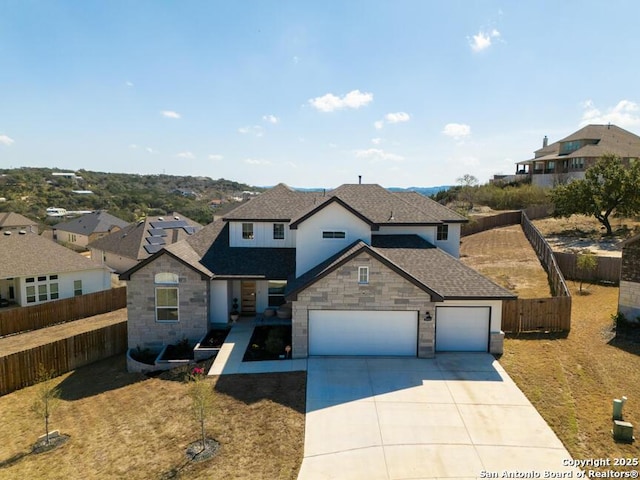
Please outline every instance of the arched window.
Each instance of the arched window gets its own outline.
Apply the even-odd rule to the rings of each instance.
[[[173,273],[169,272],[156,273],[154,282],[157,284],[179,284],[179,278],[178,274]]]

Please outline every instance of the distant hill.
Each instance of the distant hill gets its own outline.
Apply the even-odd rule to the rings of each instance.
[[[0,203],[0,212],[15,212],[45,223],[53,223],[52,219],[46,217],[46,208],[51,207],[63,208],[69,211],[94,210],[103,209],[126,221],[133,222],[146,215],[165,215],[176,211],[203,224],[211,222],[215,211],[211,206],[212,201],[222,207],[231,203],[240,201],[250,192],[263,191],[259,188],[225,179],[214,180],[203,176],[146,175],[96,172],[84,170],[66,171],[54,168],[18,168],[14,169],[0,169],[0,196],[7,200]],[[91,192],[79,194],[78,191]]]
[[[428,196],[434,195],[442,191],[445,191],[451,188],[453,186],[435,186],[433,187],[411,187],[405,188],[393,187],[389,188],[390,191],[399,192],[404,192],[411,191],[419,193],[423,195]]]

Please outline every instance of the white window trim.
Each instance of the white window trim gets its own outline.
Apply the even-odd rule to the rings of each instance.
[[[166,285],[155,286],[155,296],[154,300],[155,304],[155,319],[156,323],[179,323],[180,319],[180,312],[179,287],[168,284]],[[158,289],[172,289],[176,290],[176,306],[158,306]],[[162,320],[158,319],[158,310],[161,309],[174,309],[174,307],[177,311],[177,320]]]
[[[346,230],[340,229],[323,229],[322,232],[321,236],[322,240],[331,240],[329,241],[338,240],[346,240],[347,238],[347,234]],[[325,233],[333,233],[331,234],[340,233],[344,233],[344,237],[343,238],[335,237],[336,236],[330,237],[324,237]]]
[[[369,267],[365,266],[359,266],[358,269],[358,283],[362,285],[370,284],[369,283]]]

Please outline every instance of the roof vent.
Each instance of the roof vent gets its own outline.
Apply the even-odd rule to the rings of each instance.
[[[158,217],[158,221],[164,221],[164,218],[162,217]]]
[[[393,211],[391,211],[390,216],[388,220],[391,221],[395,220],[393,213]]]
[[[5,235],[7,236],[11,235],[11,231],[5,231],[4,234]]]
[[[24,230],[20,230],[19,233],[21,235],[26,235],[27,232]]]
[[[180,220],[180,217],[176,215],[174,217],[175,220]]]

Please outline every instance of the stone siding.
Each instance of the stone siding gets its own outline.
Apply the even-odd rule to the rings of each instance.
[[[184,337],[194,343],[207,333],[208,327],[208,280],[202,280],[199,274],[168,255],[163,255],[132,274],[127,286],[128,334],[128,348],[150,348],[158,351],[163,345],[176,343]],[[172,323],[157,322],[155,308],[155,286],[154,279],[156,273],[169,272],[178,274],[179,321]]]
[[[308,354],[308,319],[310,310],[368,310],[419,311],[418,330],[418,356],[422,358],[430,358],[434,356],[435,348],[435,327],[433,321],[428,322],[422,321],[427,311],[434,317],[434,305],[429,294],[420,289],[376,259],[364,252],[359,255],[301,292],[293,303],[292,316],[293,358],[306,358]],[[369,284],[363,285],[358,283],[358,268],[362,266],[369,266]]]
[[[621,280],[640,283],[640,239],[624,246],[622,251],[621,272]],[[637,302],[636,305],[640,306]]]
[[[620,313],[624,314],[627,320],[632,321],[637,321],[640,316],[640,283],[620,280],[618,309]]]

